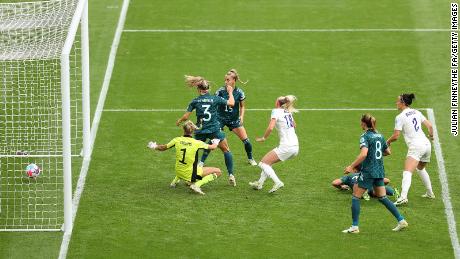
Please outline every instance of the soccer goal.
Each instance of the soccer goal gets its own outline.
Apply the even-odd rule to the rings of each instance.
[[[0,3],[0,87],[1,97],[0,120],[0,231],[69,231],[72,227],[72,167],[76,173],[81,166],[83,159],[88,159],[90,140],[89,91],[89,58],[87,0],[50,0],[18,3]],[[28,177],[26,170],[31,163],[37,165],[40,171],[37,177]]]

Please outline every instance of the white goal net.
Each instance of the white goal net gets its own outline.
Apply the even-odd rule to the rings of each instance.
[[[0,87],[1,97],[0,120],[0,231],[44,231],[61,230],[64,223],[71,224],[68,220],[71,213],[71,201],[70,169],[72,165],[75,173],[82,163],[83,131],[89,131],[89,126],[83,127],[84,115],[88,117],[85,123],[89,121],[89,100],[83,101],[83,81],[84,67],[87,57],[82,52],[82,14],[87,13],[85,0],[52,0],[45,1],[18,3],[0,3]],[[41,168],[41,174],[34,178],[29,178],[26,173],[26,168],[31,162]]]

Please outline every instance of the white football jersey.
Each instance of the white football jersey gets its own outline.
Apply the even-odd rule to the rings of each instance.
[[[297,136],[295,132],[294,121],[291,113],[281,108],[277,108],[272,110],[271,117],[272,119],[276,119],[276,123],[275,126],[278,132],[279,137],[280,141],[280,145],[293,146],[297,146],[299,145]]]
[[[422,128],[422,124],[426,119],[422,113],[417,110],[409,108],[407,108],[400,113],[400,114],[396,116],[395,123],[395,130],[401,131],[408,146],[430,144],[429,140],[425,135]]]

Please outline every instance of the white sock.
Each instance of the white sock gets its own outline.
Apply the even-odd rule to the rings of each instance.
[[[404,171],[403,174],[402,185],[401,198],[406,199],[407,199],[409,189],[411,185],[411,183],[412,173],[408,171]]]
[[[261,174],[260,175],[260,179],[259,177],[258,183],[261,185],[263,185],[265,181],[267,178],[267,174],[262,170]]]
[[[428,194],[433,194],[431,183],[429,175],[426,170],[425,168],[421,170],[417,169],[416,170],[419,176],[420,176]]]
[[[272,179],[275,183],[276,184],[282,183],[278,177],[272,167],[264,163],[260,162],[259,165],[260,168],[264,171],[266,175]]]

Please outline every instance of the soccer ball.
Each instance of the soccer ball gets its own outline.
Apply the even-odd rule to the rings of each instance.
[[[26,173],[29,178],[35,178],[39,176],[41,172],[41,170],[36,164],[32,163],[26,167]]]

